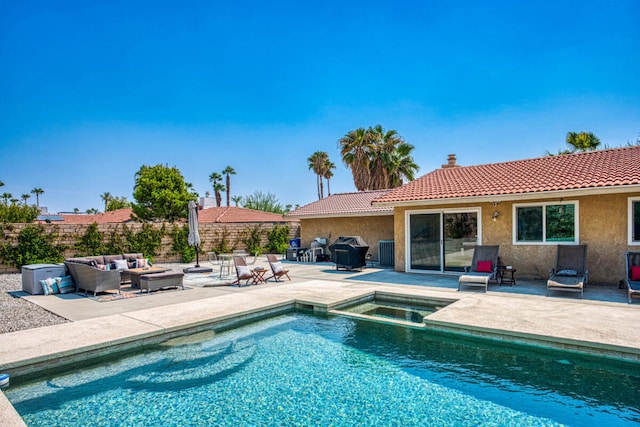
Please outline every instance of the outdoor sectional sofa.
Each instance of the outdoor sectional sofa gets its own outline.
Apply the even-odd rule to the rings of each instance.
[[[137,264],[137,259],[144,259],[143,254],[139,253],[133,253],[129,254],[92,256],[66,259],[64,263],[69,271],[76,286],[76,291],[83,289],[86,295],[89,291],[95,293],[110,290],[119,290],[122,282],[131,280],[130,274],[125,270],[121,271],[115,268],[115,260],[119,261],[126,260],[128,268],[134,268]]]

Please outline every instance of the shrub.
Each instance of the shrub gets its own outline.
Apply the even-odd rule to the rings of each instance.
[[[174,224],[171,234],[173,241],[172,246],[172,250],[173,254],[181,254],[181,258],[183,263],[188,263],[193,261],[196,255],[196,248],[188,244],[189,226],[184,224],[181,228]]]
[[[78,255],[84,256],[101,255],[105,253],[104,237],[104,233],[98,230],[97,222],[88,226],[84,234],[73,247],[79,252]]]
[[[256,225],[245,230],[241,234],[241,240],[245,245],[247,251],[251,254],[259,255],[262,253],[263,249],[261,245],[262,241],[262,236],[264,233],[262,229],[261,224],[256,224]]]
[[[43,226],[38,225],[23,227],[18,236],[18,243],[17,247],[10,247],[5,245],[1,253],[3,263],[15,265],[19,270],[23,265],[45,263],[61,263],[64,259],[64,246],[54,244],[58,237],[56,232],[47,234]]]
[[[267,234],[268,241],[267,246],[267,250],[272,253],[285,253],[289,245],[288,239],[289,235],[289,227],[285,225],[285,226],[280,227],[276,224],[271,231],[270,230]]]

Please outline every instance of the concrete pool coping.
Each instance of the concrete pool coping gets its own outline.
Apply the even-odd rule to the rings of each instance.
[[[287,311],[297,306],[323,312],[351,300],[361,299],[376,292],[423,298],[449,299],[457,301],[428,317],[427,328],[535,345],[541,345],[640,362],[640,331],[637,327],[640,305],[569,298],[551,298],[535,295],[471,291],[459,292],[454,288],[348,280],[364,273],[355,273],[338,277],[334,274],[302,266],[296,278],[292,267],[292,281],[247,287],[201,288],[133,299],[133,303],[124,300],[101,303],[85,298],[71,304],[77,309],[94,315],[72,322],[0,335],[0,371],[13,374],[48,368],[60,363],[70,363],[76,358],[113,352],[114,347],[122,350],[143,345],[178,334],[241,319]],[[0,400],[0,415],[7,426],[24,425],[2,393]],[[66,302],[43,296],[37,298],[41,305],[60,313]]]

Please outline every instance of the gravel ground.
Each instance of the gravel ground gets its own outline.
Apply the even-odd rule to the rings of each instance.
[[[29,301],[14,294],[22,291],[21,273],[14,274],[0,274],[0,334],[68,322],[68,320],[56,315]]]

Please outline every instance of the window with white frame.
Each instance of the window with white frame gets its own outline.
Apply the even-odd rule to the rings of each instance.
[[[514,243],[556,243],[561,242],[574,243],[578,243],[577,228],[577,202],[567,202],[559,204],[557,203],[546,203],[514,205]]]
[[[629,225],[629,245],[640,245],[640,197],[629,198],[629,213],[628,217]]]

